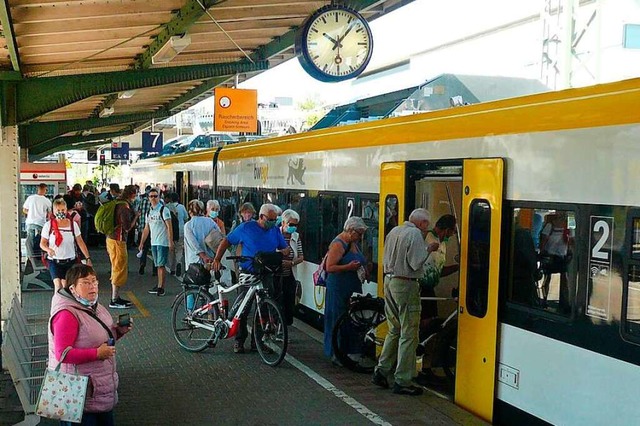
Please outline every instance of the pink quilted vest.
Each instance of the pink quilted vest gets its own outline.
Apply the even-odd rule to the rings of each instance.
[[[98,360],[77,365],[64,363],[61,367],[61,371],[89,376],[89,382],[84,410],[86,412],[107,412],[113,409],[117,402],[118,375],[116,371],[116,361],[114,357],[105,360]],[[73,348],[96,348],[109,339],[109,335],[103,326],[94,318],[88,314],[89,308],[82,305],[69,293],[63,289],[60,293],[56,293],[52,299],[50,318],[54,317],[60,310],[67,310],[75,316],[79,324],[79,333]],[[116,337],[115,325],[109,311],[103,306],[97,303],[96,315],[112,330],[112,336]],[[54,343],[50,319],[48,335],[49,349],[49,368],[54,369],[59,362],[54,353]]]

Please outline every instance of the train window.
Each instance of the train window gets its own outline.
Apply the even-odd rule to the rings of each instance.
[[[366,199],[363,196],[360,202],[361,212],[360,214],[368,229],[363,238],[362,243],[362,251],[368,261],[369,279],[377,283],[378,256],[378,241],[379,229],[378,216],[379,204],[378,200]]]
[[[399,216],[398,209],[398,199],[396,195],[388,195],[385,199],[385,216],[384,237],[386,237],[391,230],[398,225]]]
[[[343,230],[344,222],[347,217],[347,210],[345,198],[341,195],[327,194],[323,194],[319,196],[320,202],[321,226],[321,240],[320,251],[323,255],[328,251],[328,247],[336,236]]]
[[[640,341],[640,266],[636,265],[630,265],[629,272],[626,305],[626,315],[624,323],[624,334],[628,337],[637,342]]]
[[[305,261],[314,262],[319,264],[324,253],[320,254],[320,236],[321,222],[320,209],[318,205],[318,197],[311,194],[304,197],[300,197],[298,202],[293,207],[300,215],[300,220],[298,230],[301,236],[303,247]]]
[[[632,224],[632,243],[631,247],[632,253],[632,257],[636,258],[640,258],[640,218],[634,218]]]
[[[471,315],[482,318],[486,315],[487,310],[490,258],[491,206],[487,200],[474,200],[470,206],[467,282],[466,300],[467,310]]]
[[[533,308],[564,315],[571,313],[577,281],[577,262],[573,261],[576,230],[576,217],[574,211],[553,209],[521,208],[515,207],[512,212],[510,241],[509,286],[508,290],[509,300]]]

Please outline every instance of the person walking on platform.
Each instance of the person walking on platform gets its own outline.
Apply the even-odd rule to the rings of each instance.
[[[130,308],[133,304],[129,301],[120,297],[120,289],[127,282],[128,274],[128,262],[127,239],[130,230],[134,225],[134,220],[135,214],[131,206],[136,196],[136,190],[133,185],[129,185],[124,188],[119,198],[120,202],[116,205],[114,214],[116,227],[113,232],[106,237],[106,243],[111,265],[111,273],[112,295],[109,307],[113,309],[123,309]]]
[[[282,225],[280,229],[286,242],[292,249],[289,255],[283,258],[282,268],[277,279],[280,279],[280,295],[277,291],[275,296],[280,296],[281,300],[281,304],[286,321],[289,326],[293,324],[293,320],[295,307],[296,283],[296,279],[294,275],[294,270],[296,266],[304,261],[303,250],[302,243],[297,229],[300,219],[299,213],[291,209],[287,209],[282,214]]]
[[[46,253],[49,264],[49,269],[56,291],[60,290],[65,284],[65,279],[67,272],[77,261],[79,254],[83,254],[87,264],[91,265],[91,260],[88,249],[82,238],[81,233],[80,226],[67,216],[67,205],[64,199],[60,198],[53,201],[53,211],[54,217],[45,223],[42,229],[40,244],[42,251]],[[76,244],[80,252],[76,254]]]
[[[393,392],[397,394],[422,395],[423,389],[412,384],[416,371],[416,351],[418,340],[421,307],[419,279],[424,276],[424,266],[429,254],[425,239],[430,223],[430,213],[425,209],[419,208],[410,213],[409,220],[391,230],[387,236],[384,246],[383,269],[385,274],[384,287],[385,308],[388,330],[378,364],[375,369],[372,381],[375,385],[385,388],[389,388],[389,378],[394,377]]]
[[[179,277],[181,274],[183,269],[184,243],[184,225],[190,219],[185,206],[179,203],[179,195],[175,192],[171,192],[167,194],[166,201],[166,207],[177,217],[179,234],[177,240],[174,235],[174,249],[169,252],[168,265],[171,275],[175,275]]]
[[[26,216],[25,224],[27,233],[26,244],[26,251],[29,259],[39,256],[40,237],[42,229],[48,218],[52,210],[52,202],[46,197],[47,187],[46,183],[39,183],[36,194],[29,195],[23,205],[23,212]],[[31,260],[34,267],[33,260]]]
[[[212,265],[214,271],[219,271],[221,267],[221,259],[230,245],[242,244],[242,256],[254,257],[260,252],[271,252],[280,251],[285,256],[289,255],[290,250],[280,231],[276,226],[277,215],[276,208],[273,204],[263,204],[259,210],[259,220],[244,222],[226,236],[219,245]],[[249,306],[241,317],[239,329],[234,346],[234,353],[245,353],[244,342],[248,336],[247,323],[247,316],[251,306]],[[254,266],[251,259],[240,263],[241,271],[240,282],[244,281],[243,276],[255,274]],[[238,297],[243,297],[248,288],[243,287]],[[253,347],[255,343],[252,338],[251,342]]]
[[[145,193],[140,195],[137,214],[137,226],[138,236],[137,243],[139,246],[142,241],[142,236],[146,223],[147,216],[151,208],[151,204],[148,197],[148,194],[152,187],[148,185],[145,189]],[[138,257],[140,258],[139,274],[144,275],[147,261],[148,253],[150,249],[150,238],[145,243]],[[152,268],[154,272],[153,275],[157,275],[157,269]]]
[[[152,188],[149,192],[148,196],[151,203],[151,208],[146,219],[146,223],[138,250],[142,251],[148,237],[151,241],[151,248],[154,264],[157,270],[158,278],[157,285],[148,291],[151,294],[155,294],[159,296],[165,296],[165,290],[164,285],[166,272],[165,267],[168,260],[169,251],[173,249],[174,244],[172,230],[171,214],[169,209],[164,207],[160,202],[158,189]]]

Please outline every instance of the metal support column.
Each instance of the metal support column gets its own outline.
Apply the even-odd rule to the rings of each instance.
[[[0,137],[0,183],[0,199],[5,200],[0,206],[0,318],[7,318],[11,302],[15,294],[20,295],[20,253],[19,224],[18,187],[19,165],[19,154],[17,125],[1,126]]]

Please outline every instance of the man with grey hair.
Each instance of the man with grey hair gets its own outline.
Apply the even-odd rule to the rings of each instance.
[[[430,246],[426,247],[425,236],[429,230],[431,215],[426,209],[419,208],[410,213],[409,220],[391,230],[387,236],[384,247],[383,268],[385,275],[384,285],[385,311],[389,330],[385,340],[380,358],[372,379],[374,384],[384,388],[389,388],[388,378],[394,376],[393,392],[397,394],[414,395],[422,395],[422,388],[413,385],[412,381],[416,371],[416,351],[418,340],[421,307],[419,279],[424,276],[424,266],[430,252],[438,248]]]
[[[285,256],[289,254],[290,250],[280,231],[276,226],[277,212],[276,207],[272,204],[262,204],[259,213],[259,220],[244,222],[237,227],[224,238],[218,248],[213,263],[213,271],[219,271],[221,266],[220,262],[225,252],[230,245],[242,244],[242,256],[253,257],[260,252],[270,252],[281,251]],[[247,327],[247,313],[250,309],[250,305],[241,317],[240,328],[236,337],[234,348],[234,353],[244,353],[244,342],[248,336]],[[255,274],[252,260],[247,260],[240,263],[241,273],[241,283],[243,274]],[[240,298],[245,295],[241,291]],[[247,292],[246,288],[242,291]]]

